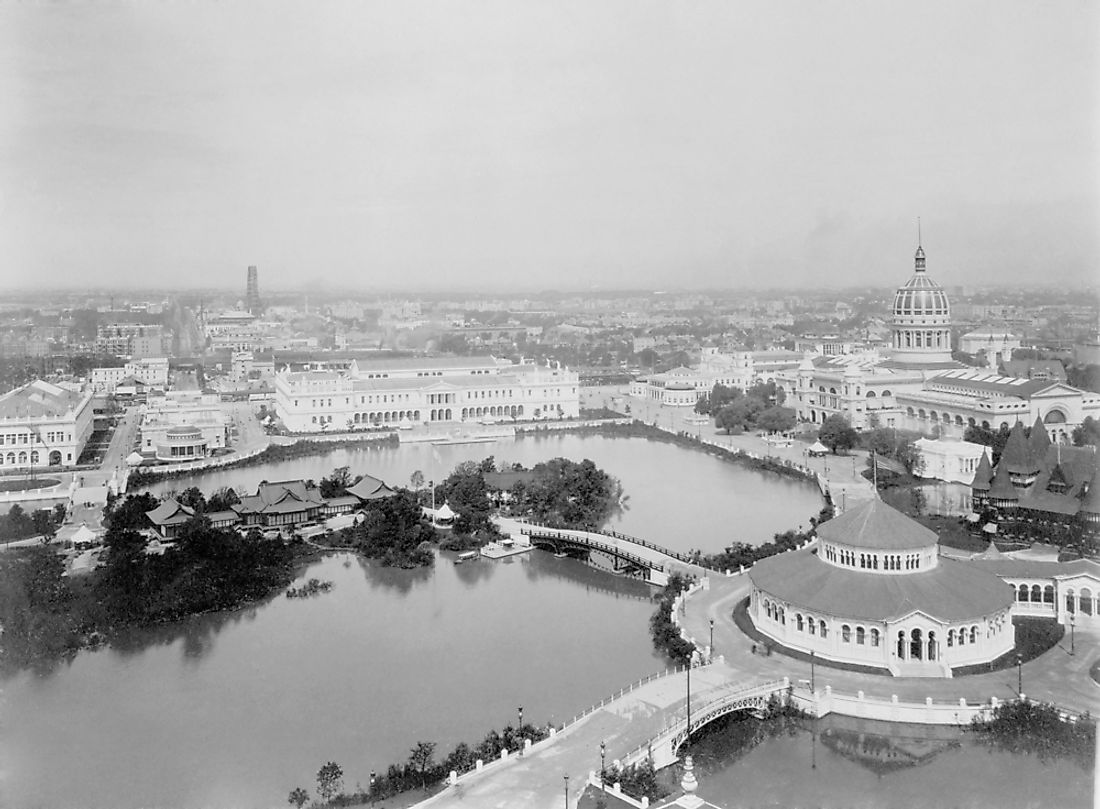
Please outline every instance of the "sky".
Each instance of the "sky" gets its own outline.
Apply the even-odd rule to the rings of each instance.
[[[554,0],[279,2],[151,0],[131,3],[5,3],[0,9],[0,290],[5,287],[244,286],[247,265],[259,266],[261,289],[497,290],[895,285],[911,272],[920,216],[930,275],[944,284],[1028,283],[1095,284],[1100,280],[1100,3],[1080,1],[909,2]]]

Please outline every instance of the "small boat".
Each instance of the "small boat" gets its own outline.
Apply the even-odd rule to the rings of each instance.
[[[458,554],[454,562],[456,564],[460,564],[467,561],[473,561],[479,557],[479,551],[469,551]]]

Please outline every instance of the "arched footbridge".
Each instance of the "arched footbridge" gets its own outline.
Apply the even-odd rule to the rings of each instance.
[[[512,518],[495,518],[497,525],[503,533],[520,533],[529,537],[532,545],[558,553],[600,562],[614,572],[638,578],[657,585],[667,584],[669,575],[677,570],[697,576],[705,575],[708,570],[693,561],[692,557],[639,538],[613,531],[564,529]]]

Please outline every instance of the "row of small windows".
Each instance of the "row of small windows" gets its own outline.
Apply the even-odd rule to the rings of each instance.
[[[55,432],[50,432],[46,433],[45,443],[41,434],[35,433],[8,433],[0,437],[0,444],[13,445],[20,444],[24,445],[33,444],[51,443],[67,441],[71,441],[71,433]]]
[[[42,457],[39,452],[33,450],[28,453],[27,451],[16,452],[0,453],[0,466],[20,466],[29,464],[34,465],[40,464]],[[48,458],[49,465],[54,466],[62,464],[62,457],[59,451],[54,450],[49,453]],[[72,453],[67,453],[67,462],[72,462]]]
[[[921,331],[907,331],[895,331],[893,338],[893,344],[895,348],[945,348],[949,346],[950,341],[948,332],[940,330],[927,332]]]
[[[865,569],[877,570],[881,568],[885,570],[916,570],[921,568],[920,554],[879,554],[859,553],[826,545],[823,551],[824,555],[827,560],[838,564]]]

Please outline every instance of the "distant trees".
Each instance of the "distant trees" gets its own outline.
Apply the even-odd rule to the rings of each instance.
[[[336,467],[331,474],[325,477],[320,481],[319,488],[322,497],[331,498],[345,495],[348,488],[355,485],[363,476],[352,477],[348,466]]]
[[[436,747],[436,743],[431,741],[418,741],[411,751],[409,762],[412,767],[419,772],[421,779],[421,784],[422,788],[426,787],[427,773],[432,769],[434,762],[434,752]]]
[[[289,794],[288,799],[288,803],[297,808],[295,809],[301,809],[309,800],[309,793],[304,789],[299,787],[292,790]]]
[[[818,439],[835,454],[840,450],[846,451],[856,446],[859,440],[859,435],[851,426],[846,417],[841,414],[834,414],[827,417],[819,430]]]
[[[779,406],[772,406],[761,412],[757,417],[755,427],[770,432],[787,432],[795,426],[797,418],[795,409]]]

